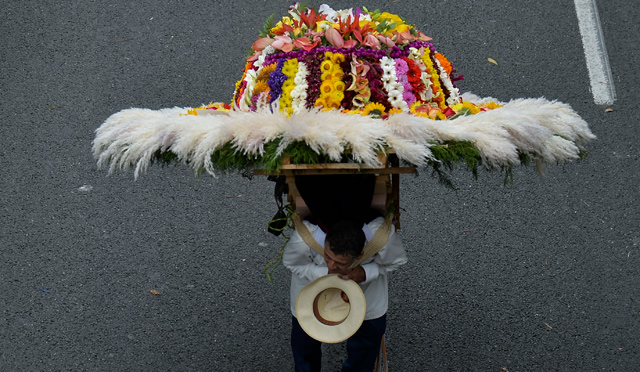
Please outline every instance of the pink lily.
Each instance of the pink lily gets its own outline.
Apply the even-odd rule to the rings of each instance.
[[[335,29],[331,27],[325,31],[325,36],[327,40],[330,43],[335,47],[342,48],[344,45],[344,41],[342,35]]]
[[[434,40],[430,37],[426,36],[423,32],[419,31],[417,31],[418,37],[417,35],[417,39],[424,41],[429,41]]]
[[[389,38],[383,35],[379,34],[377,35],[377,39],[389,47],[394,47],[395,45],[395,43]]]
[[[409,32],[408,31],[404,32],[398,32],[396,31],[393,36],[393,40],[396,44],[403,45],[409,42],[410,41],[415,40],[415,37]]]
[[[351,48],[356,46],[358,42],[357,41],[350,38],[349,40],[344,41],[343,46],[345,48]]]
[[[373,35],[372,34],[368,34],[364,39],[362,44],[369,47],[376,49],[380,49],[381,45],[379,40]]]
[[[270,45],[274,42],[274,39],[273,39],[269,37],[265,37],[259,39],[253,43],[252,48],[255,51],[261,51],[265,48]]]
[[[272,47],[276,49],[281,50],[284,52],[289,52],[293,50],[294,46],[294,45],[291,38],[287,36],[276,36],[275,39],[271,45]]]
[[[262,51],[255,51],[253,55],[247,58],[247,62],[252,62],[257,60],[262,53]]]

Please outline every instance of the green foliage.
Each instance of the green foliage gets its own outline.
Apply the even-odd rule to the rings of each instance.
[[[238,151],[230,141],[212,153],[211,160],[216,172],[238,172],[247,177],[251,177],[253,169],[262,169],[271,173],[280,171],[283,162],[282,154],[288,154],[291,164],[321,164],[334,162],[325,154],[314,151],[303,141],[291,142],[281,153],[277,153],[283,139],[277,138],[265,144],[263,156],[251,157]],[[482,158],[479,151],[471,141],[447,141],[442,143],[434,143],[429,147],[434,157],[428,163],[439,182],[448,187],[456,189],[447,172],[464,163],[476,179],[478,175],[478,170],[482,164]],[[152,161],[160,163],[164,165],[181,161],[176,154],[170,151],[157,151]],[[531,164],[534,155],[518,151],[519,159],[521,165],[527,166]],[[505,166],[500,169],[505,173],[504,184],[513,183],[513,166]],[[340,162],[352,162],[350,151],[346,149]],[[198,169],[197,174],[205,173],[205,169]]]
[[[270,30],[274,27],[274,23],[275,13],[272,13],[266,20],[262,30],[258,33],[261,38],[266,37],[270,34]]]
[[[464,162],[477,178],[477,173],[478,167],[481,163],[481,157],[477,148],[469,141],[448,141],[444,143],[431,146],[430,148],[436,159],[440,161],[442,165],[451,170],[455,164]]]
[[[177,160],[177,155],[174,153],[170,151],[166,151],[162,152],[159,150],[154,154],[154,158],[153,156],[152,161],[157,161],[163,165],[166,165],[172,163]]]

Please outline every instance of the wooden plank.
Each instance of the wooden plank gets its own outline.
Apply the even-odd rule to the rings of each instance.
[[[289,166],[283,166],[279,172],[271,172],[261,169],[257,169],[253,171],[253,175],[318,175],[341,174],[413,174],[417,172],[416,168],[412,167],[398,167],[376,168],[362,168],[350,167],[346,168],[332,167],[326,167],[319,165],[315,167],[311,165],[302,165],[296,168],[294,164]]]

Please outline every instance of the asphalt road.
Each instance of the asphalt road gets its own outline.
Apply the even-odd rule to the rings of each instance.
[[[260,177],[250,180],[234,174],[196,178],[188,166],[152,167],[135,182],[131,172],[112,174],[97,169],[90,151],[94,130],[112,113],[131,107],[161,108],[230,100],[249,48],[269,13],[284,14],[289,1],[67,1],[3,1],[0,7],[0,219],[0,371],[292,371],[289,343],[288,272],[279,266],[269,284],[262,269],[277,255],[284,240],[267,234],[266,223],[275,212],[271,183]],[[640,371],[640,219],[637,199],[640,189],[638,76],[640,4],[631,0],[600,1],[599,8],[618,100],[606,108],[593,102],[573,1],[371,1],[364,5],[403,15],[435,40],[435,44],[465,77],[460,89],[505,100],[541,96],[570,103],[590,124],[598,139],[588,146],[590,154],[584,161],[547,168],[547,180],[542,182],[532,168],[516,168],[513,185],[503,186],[501,173],[481,172],[477,181],[464,168],[452,172],[459,191],[446,190],[428,171],[402,178],[402,234],[411,261],[392,276],[387,342],[391,371]],[[325,347],[326,371],[336,371],[344,354],[341,344]],[[358,5],[337,0],[331,4],[336,9]]]

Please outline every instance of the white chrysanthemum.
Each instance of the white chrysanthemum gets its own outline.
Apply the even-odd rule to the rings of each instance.
[[[276,50],[273,46],[269,45],[263,49],[263,54],[268,55],[272,54],[276,52]]]
[[[294,79],[295,87],[291,92],[292,102],[292,108],[294,113],[302,112],[305,108],[307,95],[306,91],[308,87],[306,79],[308,75],[308,70],[303,62],[298,62],[298,70]]]

